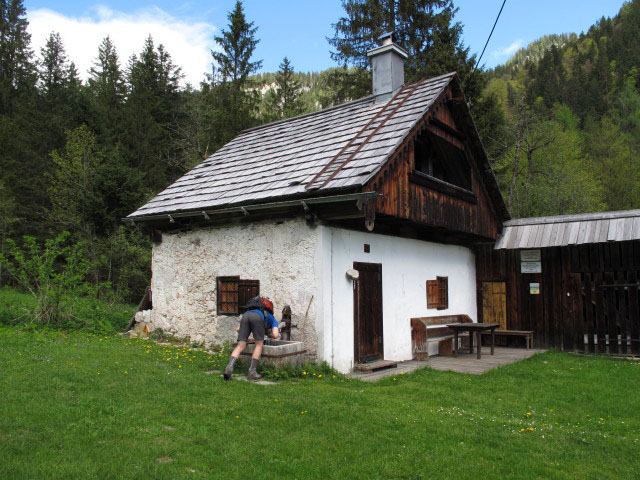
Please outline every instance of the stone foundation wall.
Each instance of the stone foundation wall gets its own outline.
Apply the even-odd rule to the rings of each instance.
[[[216,311],[216,276],[239,276],[243,279],[260,281],[260,293],[273,301],[276,318],[280,321],[282,308],[287,304],[291,306],[293,323],[299,326],[292,331],[292,339],[304,341],[306,350],[314,357],[317,351],[316,319],[317,309],[315,258],[318,246],[318,229],[308,227],[303,219],[287,219],[289,220],[220,227],[179,233],[163,234],[161,243],[154,246],[152,261],[152,279],[153,307],[149,321],[150,330],[158,328],[179,337],[189,337],[194,343],[219,344],[236,341],[235,329],[239,324],[239,316],[218,315]]]

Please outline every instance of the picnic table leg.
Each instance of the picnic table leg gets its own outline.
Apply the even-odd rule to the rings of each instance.
[[[495,339],[495,328],[491,330],[491,355],[494,355]]]
[[[457,357],[458,355],[458,332],[457,330],[453,333],[455,333],[454,348],[454,357]]]
[[[476,337],[476,341],[477,345],[476,347],[477,351],[477,359],[480,359],[481,357],[481,342],[480,331],[476,331],[475,333]]]
[[[469,340],[470,354],[473,354],[473,335],[474,337],[473,331],[469,330]]]

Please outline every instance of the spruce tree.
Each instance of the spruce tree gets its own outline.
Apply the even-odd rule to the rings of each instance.
[[[30,48],[30,35],[27,31],[28,23],[26,17],[26,11],[21,0],[0,0],[0,115],[12,113],[14,104],[23,96],[25,90],[33,86],[35,80],[32,59],[33,53]]]
[[[295,79],[293,67],[286,56],[280,65],[275,77],[275,88],[268,92],[266,111],[267,111],[267,120],[269,121],[293,117],[304,113],[304,104],[300,98],[301,90],[301,84]]]
[[[148,188],[156,191],[163,188],[183,171],[178,161],[179,155],[172,137],[179,103],[179,82],[182,77],[180,69],[174,65],[169,54],[161,44],[156,50],[152,37],[149,36],[139,57],[134,55],[130,58],[127,70],[127,99],[125,107],[125,131],[123,135],[125,150],[130,166],[143,172]]]
[[[218,64],[217,72],[223,82],[231,82],[235,88],[240,89],[246,84],[249,76],[261,68],[262,60],[252,62],[251,58],[259,41],[255,36],[257,29],[252,22],[247,22],[244,13],[242,1],[237,0],[233,11],[228,14],[229,25],[227,30],[222,30],[222,36],[215,36],[216,43],[222,48],[222,52],[212,51],[213,60]]]
[[[207,94],[207,110],[213,121],[211,135],[213,137],[211,143],[218,147],[224,144],[244,129],[255,125],[259,100],[257,91],[251,87],[249,76],[257,71],[262,65],[262,60],[252,61],[254,51],[259,41],[255,36],[257,29],[252,22],[247,22],[244,13],[242,2],[238,0],[233,10],[228,15],[229,24],[227,29],[223,30],[221,36],[216,36],[215,41],[221,47],[221,51],[211,51],[214,62],[214,73],[210,76],[211,84]]]
[[[328,41],[335,50],[331,55],[334,60],[344,65],[351,65],[361,68],[368,68],[369,62],[366,52],[378,45],[377,40],[380,35],[393,30],[396,43],[406,50],[409,55],[405,68],[405,79],[410,83],[425,77],[435,76],[456,70],[462,79],[466,95],[475,99],[479,97],[485,83],[479,74],[472,74],[475,58],[469,55],[469,51],[462,43],[462,24],[453,21],[457,11],[452,0],[343,0],[342,5],[346,14],[334,26],[336,35]]]
[[[117,53],[114,45],[108,35],[103,39],[98,51],[98,56],[93,66],[90,70],[90,76],[88,80],[88,84],[94,97],[98,100],[101,105],[108,109],[118,109],[124,99],[126,91]]]
[[[71,129],[86,121],[87,99],[82,90],[82,86],[75,64],[69,61],[65,48],[59,33],[52,32],[48,38],[45,46],[41,48],[41,59],[38,63],[38,85],[40,93],[39,108],[41,115],[38,121],[38,127],[41,133],[43,141],[38,145],[38,150],[46,157],[53,149],[60,148],[64,143],[66,130]]]

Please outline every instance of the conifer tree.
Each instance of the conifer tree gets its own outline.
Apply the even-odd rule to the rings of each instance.
[[[178,164],[179,157],[171,135],[179,102],[179,82],[182,77],[180,68],[174,65],[169,54],[161,44],[156,50],[152,37],[149,36],[139,57],[134,55],[130,58],[127,73],[126,128],[123,137],[130,166],[140,170],[145,176],[148,187],[156,191],[163,188],[184,170]]]
[[[258,28],[253,26],[255,22],[247,22],[244,13],[242,1],[237,0],[233,11],[228,14],[229,25],[227,30],[223,30],[221,36],[216,36],[215,41],[222,48],[222,52],[212,51],[213,60],[218,64],[217,72],[223,82],[231,82],[236,89],[241,89],[246,83],[249,76],[261,67],[263,61],[252,61],[252,57],[259,40],[254,37]]]
[[[42,60],[38,63],[39,82],[39,86],[44,95],[51,98],[64,88],[69,78],[70,70],[70,66],[62,40],[59,33],[52,32],[49,36],[44,47],[41,48],[41,52]]]
[[[228,15],[229,24],[227,29],[223,30],[221,36],[215,37],[216,43],[221,47],[221,51],[211,51],[214,62],[214,72],[210,77],[211,83],[207,96],[207,110],[213,121],[211,134],[213,138],[211,143],[216,146],[221,146],[243,130],[255,124],[259,102],[258,94],[252,87],[248,77],[257,71],[262,65],[262,60],[252,61],[254,51],[259,41],[255,36],[257,29],[252,22],[246,22],[242,1],[238,0],[233,10]]]
[[[109,36],[103,39],[98,51],[98,56],[93,66],[90,70],[90,75],[88,83],[93,95],[105,108],[112,109],[117,109],[121,104],[125,95],[125,87],[117,53],[114,45]]]
[[[65,130],[73,128],[86,120],[86,98],[83,94],[81,81],[74,63],[69,61],[64,45],[59,33],[52,32],[47,39],[45,46],[41,48],[41,59],[38,63],[38,84],[41,98],[39,108],[41,114],[38,127],[45,141],[41,142],[38,149],[44,158],[54,149],[59,148],[64,144]]]
[[[96,130],[104,144],[115,146],[120,141],[118,137],[123,128],[123,106],[126,92],[123,75],[120,66],[116,49],[108,35],[103,40],[98,50],[98,55],[89,73],[88,84],[96,117],[95,122]]]
[[[457,11],[452,0],[343,0],[342,5],[346,14],[334,26],[336,35],[328,41],[335,50],[331,55],[334,60],[344,65],[351,65],[361,68],[368,68],[369,62],[366,52],[378,45],[377,40],[380,35],[389,31],[394,31],[395,41],[408,52],[409,56],[405,68],[405,77],[408,83],[424,78],[453,71],[457,71],[462,79],[466,96],[475,99],[480,97],[484,82],[479,74],[471,74],[475,58],[469,56],[469,50],[462,45],[462,24],[453,21]]]
[[[267,120],[271,121],[301,115],[304,111],[304,104],[301,100],[300,96],[301,92],[301,84],[294,78],[294,70],[289,60],[286,56],[280,65],[275,77],[275,89],[271,89],[268,93],[266,111],[267,109]]]
[[[27,31],[28,23],[26,17],[26,12],[22,0],[0,0],[0,114],[7,114],[12,112],[14,104],[25,90],[33,86],[35,80],[32,59],[33,54],[30,48],[30,35]]]

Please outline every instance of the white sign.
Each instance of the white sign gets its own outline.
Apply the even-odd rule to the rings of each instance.
[[[534,250],[522,250],[520,253],[521,261],[524,262],[540,262],[541,260],[541,252],[538,248]]]
[[[541,273],[541,262],[523,262],[525,261],[521,262],[521,273]]]

